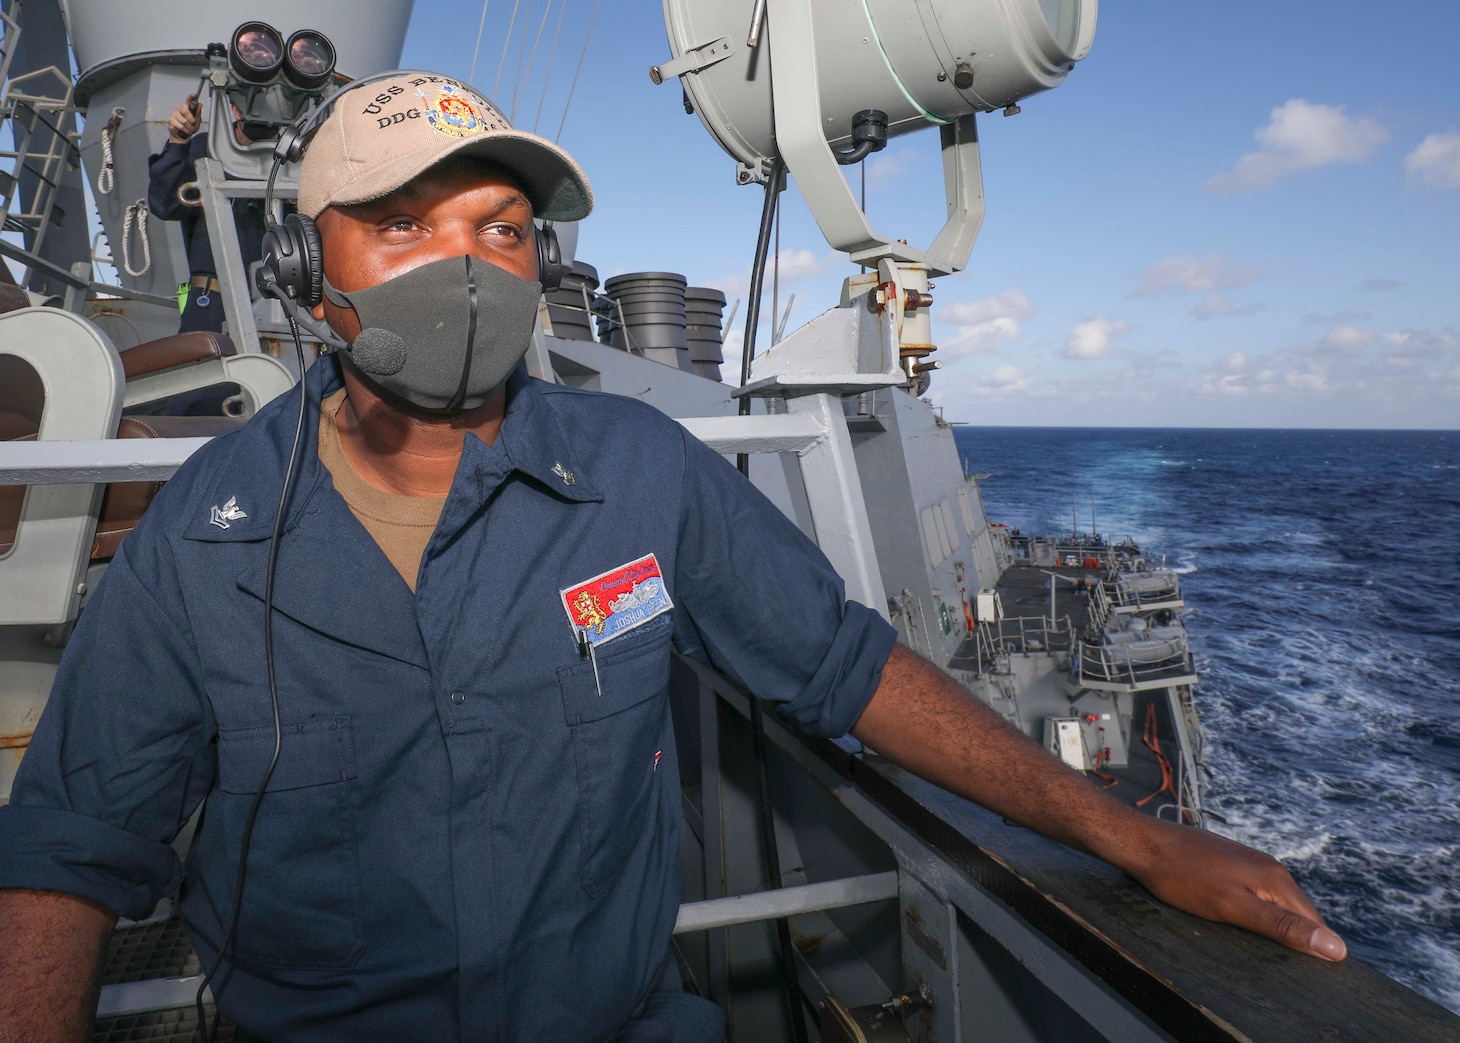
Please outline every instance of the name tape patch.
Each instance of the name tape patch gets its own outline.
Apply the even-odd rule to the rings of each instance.
[[[591,646],[601,644],[640,626],[673,608],[656,558],[653,553],[610,570],[579,584],[560,590],[560,596],[575,633],[581,633]]]

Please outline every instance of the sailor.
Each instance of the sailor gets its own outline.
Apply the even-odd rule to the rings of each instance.
[[[197,180],[196,161],[208,155],[208,132],[201,130],[200,105],[194,92],[170,112],[168,122],[169,137],[161,151],[149,157],[148,209],[159,218],[180,223],[189,270],[187,293],[181,312],[178,332],[208,331],[222,332],[224,312],[218,271],[201,205],[186,204],[179,192]],[[265,225],[261,200],[238,199],[232,205],[242,261],[245,269],[259,260]],[[171,415],[219,415],[224,397],[238,393],[237,385],[231,384],[174,397],[166,408]],[[235,107],[234,137],[243,147],[254,143]]]
[[[182,916],[206,967],[227,931],[248,811],[280,738],[280,752],[254,827],[239,921],[214,991],[220,1009],[246,1033],[269,1039],[720,1039],[719,1009],[681,991],[669,944],[678,904],[679,778],[667,697],[672,647],[727,674],[810,735],[852,734],[924,777],[1124,869],[1163,900],[1332,960],[1346,950],[1277,861],[1207,832],[1155,821],[1107,798],[909,650],[877,614],[851,601],[821,552],[726,462],[641,402],[539,382],[522,372],[540,292],[533,218],[581,219],[592,203],[579,167],[551,142],[513,130],[488,100],[449,78],[412,74],[347,93],[311,143],[299,176],[299,212],[317,220],[323,255],[321,316],[353,347],[309,371],[303,443],[278,545],[272,651],[281,724],[275,729],[261,628],[272,529],[297,424],[297,398],[285,395],[187,461],[122,548],[82,617],[0,823],[0,1039],[81,1039],[95,1004],[94,970],[117,915],[139,918],[179,890]],[[183,869],[169,843],[202,801],[207,804]]]

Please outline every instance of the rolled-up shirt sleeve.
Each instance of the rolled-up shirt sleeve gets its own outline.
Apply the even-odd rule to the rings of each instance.
[[[819,548],[720,456],[686,433],[680,535],[676,564],[677,642],[682,651],[726,674],[757,697],[774,705],[779,715],[805,733],[832,738],[848,732],[875,692],[897,631],[872,609],[846,599],[845,585]]]
[[[167,609],[152,588],[168,586],[165,553],[146,555],[137,530],[113,561],[81,619],[61,661],[48,703],[22,761],[8,806],[0,808],[0,886],[59,891],[90,899],[133,919],[148,915],[161,897],[177,891],[181,865],[169,843],[208,791],[216,766],[212,719],[200,686],[197,660],[180,597]],[[136,542],[143,564],[129,560],[128,551]]]

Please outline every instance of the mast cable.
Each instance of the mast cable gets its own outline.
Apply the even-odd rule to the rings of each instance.
[[[567,6],[567,0],[564,1],[559,11],[559,17],[550,51],[547,69],[544,75],[544,82],[533,126],[533,133],[537,133],[555,60],[560,35]]]
[[[514,0],[514,6],[504,38],[504,44],[492,92],[494,103],[499,89],[501,76],[504,70],[506,53],[510,45],[511,36],[515,23],[521,0]]]
[[[595,0],[595,4],[573,79],[570,88],[557,134],[554,139],[555,144],[559,141],[563,130],[579,76],[601,5],[602,0]]]
[[[550,16],[554,0],[548,0],[532,49],[529,56],[526,70],[519,81],[520,99],[518,90],[514,90],[513,106],[509,118],[515,124],[517,117],[519,101],[526,101],[527,86],[544,31],[547,22]]]
[[[513,84],[512,109],[515,112],[523,67],[523,62],[526,51],[526,41],[533,0],[527,0],[527,6],[524,11],[519,49]]]
[[[484,28],[489,0],[484,0],[476,40],[470,72],[467,81],[468,85],[474,86],[474,79]]]
[[[779,194],[783,186],[784,161],[778,155],[772,160],[766,187],[749,292],[740,384],[742,388],[748,383],[759,315],[759,305]],[[770,793],[763,711],[759,700],[752,697],[749,701],[753,751],[756,767],[757,808],[764,857],[767,891],[783,887]],[[776,918],[777,940],[793,1036],[797,1043],[808,1043],[796,965],[787,918]],[[737,467],[748,479],[749,455],[737,453]],[[738,414],[745,417],[750,411],[750,397],[741,395]]]

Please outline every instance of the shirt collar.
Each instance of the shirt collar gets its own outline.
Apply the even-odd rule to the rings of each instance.
[[[219,508],[218,519],[209,511],[193,519],[184,534],[187,538],[225,542],[267,539],[272,530],[298,418],[297,388],[268,403],[247,426],[262,428],[253,439],[245,432],[227,436],[233,451],[216,465],[208,502]],[[466,466],[500,472],[519,471],[552,495],[576,502],[602,501],[603,497],[588,477],[547,393],[554,385],[529,377],[520,366],[507,378],[507,408],[498,438],[491,447],[473,435],[467,436],[459,477]],[[293,529],[307,511],[319,509],[309,504],[325,470],[318,457],[318,426],[321,401],[344,385],[339,358],[334,354],[321,356],[305,375],[306,414],[301,435],[296,475],[284,531]]]
[[[603,501],[603,495],[591,481],[549,398],[553,385],[531,377],[520,366],[508,377],[506,414],[496,444],[505,454],[510,468],[530,477],[554,495],[577,502]],[[467,439],[479,447],[486,448],[478,439]]]

